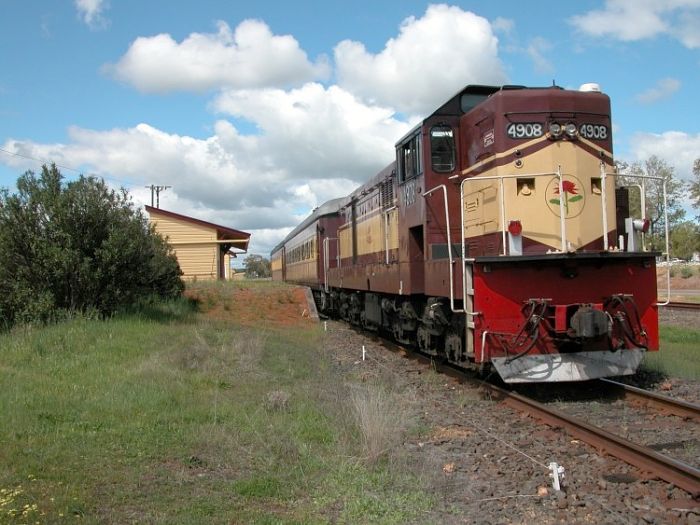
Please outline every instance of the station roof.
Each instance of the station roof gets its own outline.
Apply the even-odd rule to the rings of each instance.
[[[216,230],[217,238],[220,241],[235,241],[235,247],[247,252],[250,235],[250,233],[198,219],[166,210],[146,205],[145,208],[150,215],[159,214],[163,216]]]

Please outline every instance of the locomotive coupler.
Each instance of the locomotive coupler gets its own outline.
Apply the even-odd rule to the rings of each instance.
[[[601,309],[598,309],[589,304],[582,304],[571,317],[569,336],[576,338],[583,338],[587,339],[596,338],[610,334],[612,329],[610,318],[608,314]]]

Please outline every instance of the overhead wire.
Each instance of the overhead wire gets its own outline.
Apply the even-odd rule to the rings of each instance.
[[[65,165],[56,163],[46,159],[42,159],[28,155],[15,152],[0,147],[0,152],[13,156],[29,160],[36,162],[40,165],[49,165],[53,164],[58,168],[83,175],[99,177],[105,180],[119,183],[125,185],[134,186],[136,183],[114,177],[94,174],[95,173],[85,173],[84,171]]]

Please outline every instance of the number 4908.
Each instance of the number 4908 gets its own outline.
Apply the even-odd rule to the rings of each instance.
[[[508,136],[513,139],[530,138],[534,138],[542,136],[543,132],[543,125],[540,123],[512,123],[507,126],[506,132]]]

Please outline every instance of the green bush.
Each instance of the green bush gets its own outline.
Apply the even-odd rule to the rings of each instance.
[[[102,179],[81,176],[78,180],[66,183],[56,166],[43,167],[40,176],[28,171],[17,180],[17,193],[11,195],[6,188],[0,191],[0,323],[6,327],[25,322],[44,322],[62,318],[74,312],[95,312],[107,316],[152,295],[168,298],[180,295],[184,287],[177,261],[167,244],[149,225],[143,213],[135,208],[126,190],[116,191],[109,189]]]
[[[681,267],[680,274],[681,272],[681,277],[685,279],[689,278],[693,276],[694,272],[692,267],[686,265],[686,266]]]

